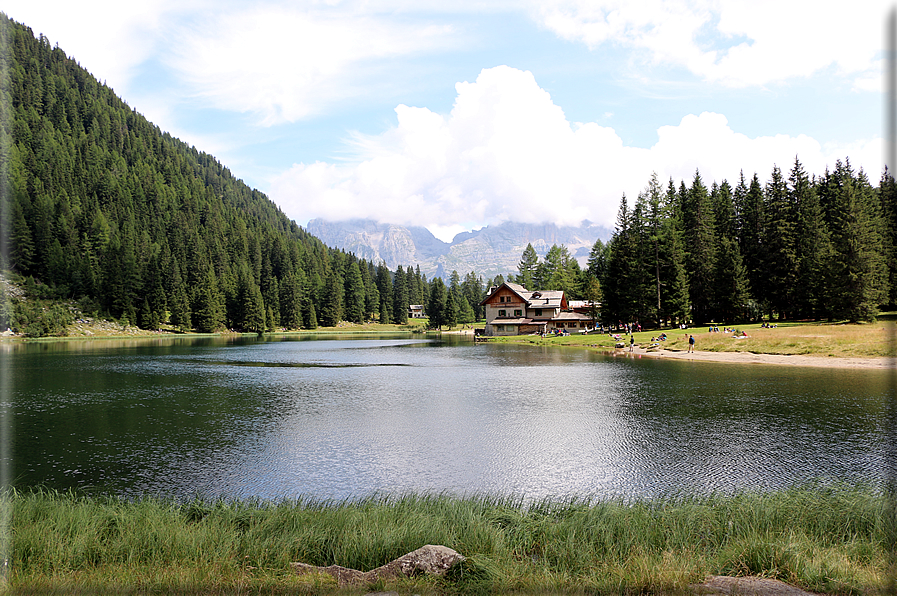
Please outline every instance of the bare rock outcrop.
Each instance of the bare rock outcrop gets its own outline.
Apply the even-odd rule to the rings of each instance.
[[[455,564],[464,561],[465,557],[452,549],[439,545],[426,545],[371,571],[364,572],[335,565],[324,567],[314,566],[299,562],[292,562],[291,567],[296,573],[301,575],[311,573],[325,573],[335,578],[339,586],[371,584],[381,579],[385,580],[422,574],[443,575]]]

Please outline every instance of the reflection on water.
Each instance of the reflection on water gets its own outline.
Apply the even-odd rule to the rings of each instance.
[[[13,413],[13,470],[17,484],[88,488],[125,495],[143,494],[276,497],[308,495],[324,498],[358,497],[375,492],[439,491],[513,494],[536,498],[569,494],[640,496],[676,491],[705,493],[749,487],[773,488],[817,478],[878,481],[883,475],[883,426],[889,378],[886,372],[728,365],[613,358],[584,351],[401,338],[336,340],[185,340],[123,343],[70,342],[24,346],[8,352]]]

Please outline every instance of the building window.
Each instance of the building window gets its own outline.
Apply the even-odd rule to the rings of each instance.
[[[495,325],[495,330],[498,332],[503,332],[504,330],[504,326],[502,325]]]
[[[498,316],[501,317],[505,317],[506,315],[506,310],[499,310],[498,312]]]
[[[535,316],[542,316],[542,309],[536,309],[535,312]]]
[[[522,315],[522,310],[515,310],[514,312],[514,316],[517,317],[521,317]]]

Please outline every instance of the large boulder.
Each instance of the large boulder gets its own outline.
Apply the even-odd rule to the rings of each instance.
[[[310,565],[299,562],[291,563],[292,570],[301,575],[311,573],[325,573],[335,578],[339,586],[352,585],[363,585],[373,583],[381,579],[386,580],[401,577],[409,577],[421,574],[444,575],[454,564],[464,561],[465,557],[452,549],[439,545],[426,545],[371,571],[363,572],[335,565],[324,567]]]

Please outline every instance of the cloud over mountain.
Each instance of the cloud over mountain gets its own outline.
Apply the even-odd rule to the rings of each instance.
[[[622,194],[635,198],[655,171],[661,179],[690,180],[698,168],[706,181],[737,180],[742,169],[749,178],[756,171],[764,181],[775,164],[787,170],[798,156],[809,172],[820,173],[837,159],[850,158],[855,167],[865,167],[876,180],[881,170],[881,140],[873,139],[858,142],[847,156],[845,147],[825,146],[805,135],[750,138],[731,129],[724,115],[712,113],[685,116],[678,124],[660,127],[657,142],[650,148],[626,146],[613,129],[594,123],[571,122],[529,72],[503,66],[482,70],[476,81],[457,83],[454,107],[446,116],[421,107],[397,106],[397,124],[381,135],[354,137],[355,159],[345,163],[299,163],[273,180],[270,196],[300,223],[319,217],[330,220],[361,218],[426,226],[445,240],[461,230],[504,221],[577,225],[585,219],[612,226]]]

